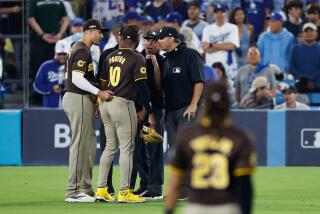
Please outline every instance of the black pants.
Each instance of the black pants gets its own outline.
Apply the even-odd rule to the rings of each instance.
[[[144,142],[137,133],[136,140],[134,156],[134,162],[133,171],[131,179],[131,188],[134,188],[137,175],[138,171],[140,178],[140,187],[147,189],[155,193],[162,194],[162,188],[164,177],[163,147],[163,143],[153,144],[149,144]],[[156,122],[156,126],[155,129],[163,136],[163,126],[162,113],[162,109],[154,109],[154,114]],[[138,133],[140,132],[139,128],[143,128],[138,126]]]

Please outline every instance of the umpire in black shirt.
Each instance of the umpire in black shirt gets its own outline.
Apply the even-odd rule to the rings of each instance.
[[[163,171],[164,171],[163,154],[163,147],[162,143],[154,144],[144,143],[142,139],[138,138],[136,143],[135,154],[135,161],[140,178],[140,187],[135,193],[140,195],[149,200],[153,200],[162,199]],[[164,57],[159,54],[159,46],[157,42],[157,31],[151,30],[144,35],[144,45],[145,49],[140,53],[146,58],[147,80],[147,85],[149,90],[151,103],[152,107],[152,111],[147,118],[145,122],[149,122],[151,127],[156,129],[158,133],[163,134],[163,121],[162,112],[164,107],[162,91],[157,88],[154,79],[154,71],[159,73],[162,68]],[[131,179],[133,185],[136,179]]]
[[[155,72],[154,75],[158,88],[163,88],[165,99],[165,106],[166,114],[165,125],[168,137],[169,146],[173,142],[174,136],[178,128],[196,120],[199,114],[200,108],[199,103],[204,84],[203,61],[200,55],[196,50],[189,48],[179,40],[180,37],[178,32],[175,28],[169,27],[163,27],[158,34],[160,49],[166,52],[162,72]]]

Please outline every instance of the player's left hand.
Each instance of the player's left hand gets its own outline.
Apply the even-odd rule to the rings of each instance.
[[[188,122],[195,117],[195,113],[197,109],[197,105],[191,104],[187,107],[187,108],[185,112],[183,113],[183,117],[187,117]]]
[[[94,106],[94,118],[99,118],[100,114],[99,110],[99,106],[100,105],[96,104]]]

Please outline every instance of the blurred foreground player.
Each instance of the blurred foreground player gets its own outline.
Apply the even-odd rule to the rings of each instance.
[[[226,86],[221,82],[215,81],[209,83],[206,87],[205,94],[204,113],[203,117],[199,123],[187,128],[181,130],[177,135],[170,164],[171,170],[166,201],[165,203],[166,213],[173,213],[178,198],[182,183],[185,176],[189,179],[189,185],[190,189],[188,202],[186,204],[185,213],[190,214],[251,214],[252,192],[251,176],[253,173],[256,161],[256,154],[252,143],[247,134],[238,128],[234,127],[230,122],[229,109],[229,99]]]

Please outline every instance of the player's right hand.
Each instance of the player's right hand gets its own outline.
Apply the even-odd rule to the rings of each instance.
[[[108,101],[107,102],[112,100],[114,96],[113,92],[108,90],[103,91],[99,90],[97,95],[104,101]]]

